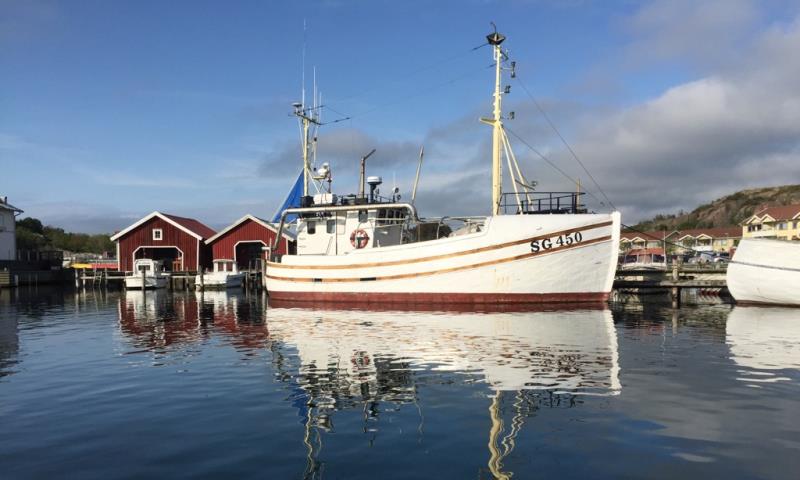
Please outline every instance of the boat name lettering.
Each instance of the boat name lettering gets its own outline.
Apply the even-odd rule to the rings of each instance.
[[[531,251],[534,253],[541,251],[550,249],[554,247],[558,247],[567,246],[579,243],[583,240],[581,232],[573,232],[568,234],[555,237],[536,240],[532,240],[530,244],[531,246]]]

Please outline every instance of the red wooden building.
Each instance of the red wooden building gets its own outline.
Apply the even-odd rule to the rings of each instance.
[[[263,247],[272,248],[277,234],[277,228],[269,222],[252,215],[246,215],[205,241],[211,248],[214,261],[222,259],[235,261],[240,269],[248,269],[254,260],[266,258]],[[284,231],[276,253],[283,254],[294,252],[295,244],[295,238],[289,233]]]
[[[112,236],[111,240],[117,242],[117,255],[120,271],[132,271],[134,260],[140,258],[150,258],[163,261],[166,269],[176,271],[198,271],[211,265],[211,251],[205,240],[215,235],[214,230],[196,220],[162,213],[156,211]]]

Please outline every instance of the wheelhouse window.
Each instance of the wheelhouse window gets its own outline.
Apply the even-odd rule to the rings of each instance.
[[[163,234],[162,229],[153,229],[152,232],[152,239],[156,241],[158,241],[162,240],[163,236]]]
[[[358,219],[359,223],[366,223],[368,220],[368,211],[366,210],[359,210],[358,215]]]
[[[316,232],[316,222],[314,221],[308,221],[307,224],[307,233],[310,234],[315,234]]]
[[[326,221],[326,232],[329,234],[334,234],[336,230],[336,220],[330,219]]]

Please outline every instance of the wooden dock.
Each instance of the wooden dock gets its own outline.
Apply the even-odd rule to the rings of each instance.
[[[721,293],[727,290],[725,277],[726,269],[719,267],[713,268],[681,265],[675,264],[671,270],[618,270],[613,285],[614,290],[633,292],[654,291],[663,290],[671,294],[673,304],[676,308],[680,306],[681,290],[686,289],[719,289]],[[74,275],[76,288],[124,288],[125,271],[76,269]],[[194,290],[199,287],[196,284],[197,272],[173,272],[167,287],[173,290]],[[265,288],[262,271],[246,271],[243,288],[250,290],[260,290]],[[11,280],[0,271],[0,285]]]
[[[616,276],[613,287],[616,290],[640,292],[651,290],[661,290],[670,292],[673,307],[679,308],[681,301],[681,290],[686,289],[718,289],[722,292],[727,292],[726,273],[725,266],[713,265],[709,267],[688,266],[677,263],[672,265],[670,270],[618,270]]]
[[[74,280],[76,288],[124,288],[124,280],[127,272],[121,272],[114,270],[74,269]],[[174,272],[170,275],[167,288],[174,290],[193,290],[199,287],[196,284],[197,272]],[[259,290],[263,288],[262,271],[246,271],[242,288],[249,290]],[[198,289],[203,289],[202,284]]]

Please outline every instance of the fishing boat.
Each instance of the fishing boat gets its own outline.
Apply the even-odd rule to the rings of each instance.
[[[169,277],[169,273],[163,271],[163,266],[161,261],[146,258],[142,259],[136,259],[133,266],[134,270],[125,277],[124,282],[126,289],[158,289],[166,287]]]
[[[800,306],[800,242],[768,239],[742,239],[727,269],[727,288],[737,303],[774,304]]]
[[[236,264],[233,260],[221,259],[215,259],[213,262],[213,270],[209,272],[205,272],[197,275],[195,281],[196,288],[199,290],[204,288],[217,289],[221,289],[241,287],[244,279],[245,273],[239,272]]]
[[[303,135],[302,195],[300,205],[284,209],[279,216],[278,239],[291,218],[296,217],[297,253],[272,256],[266,267],[265,283],[271,299],[290,301],[336,302],[354,304],[389,302],[487,304],[562,302],[605,302],[610,295],[616,266],[620,232],[620,213],[592,214],[580,203],[581,192],[539,192],[524,178],[503,125],[502,98],[508,91],[500,87],[504,71],[513,73],[514,65],[501,47],[505,37],[495,31],[486,38],[493,52],[495,80],[492,117],[479,119],[492,127],[491,194],[490,215],[432,219],[419,217],[414,201],[401,203],[397,188],[386,198],[379,196],[380,176],[366,177],[369,193],[365,189],[364,158],[362,162],[359,194],[338,196],[331,191],[330,168],[315,169],[311,163],[309,130],[318,123],[314,108],[307,108],[301,103],[294,104],[296,116],[301,120]],[[502,192],[504,159],[514,192]],[[319,192],[311,195],[310,182]]]

